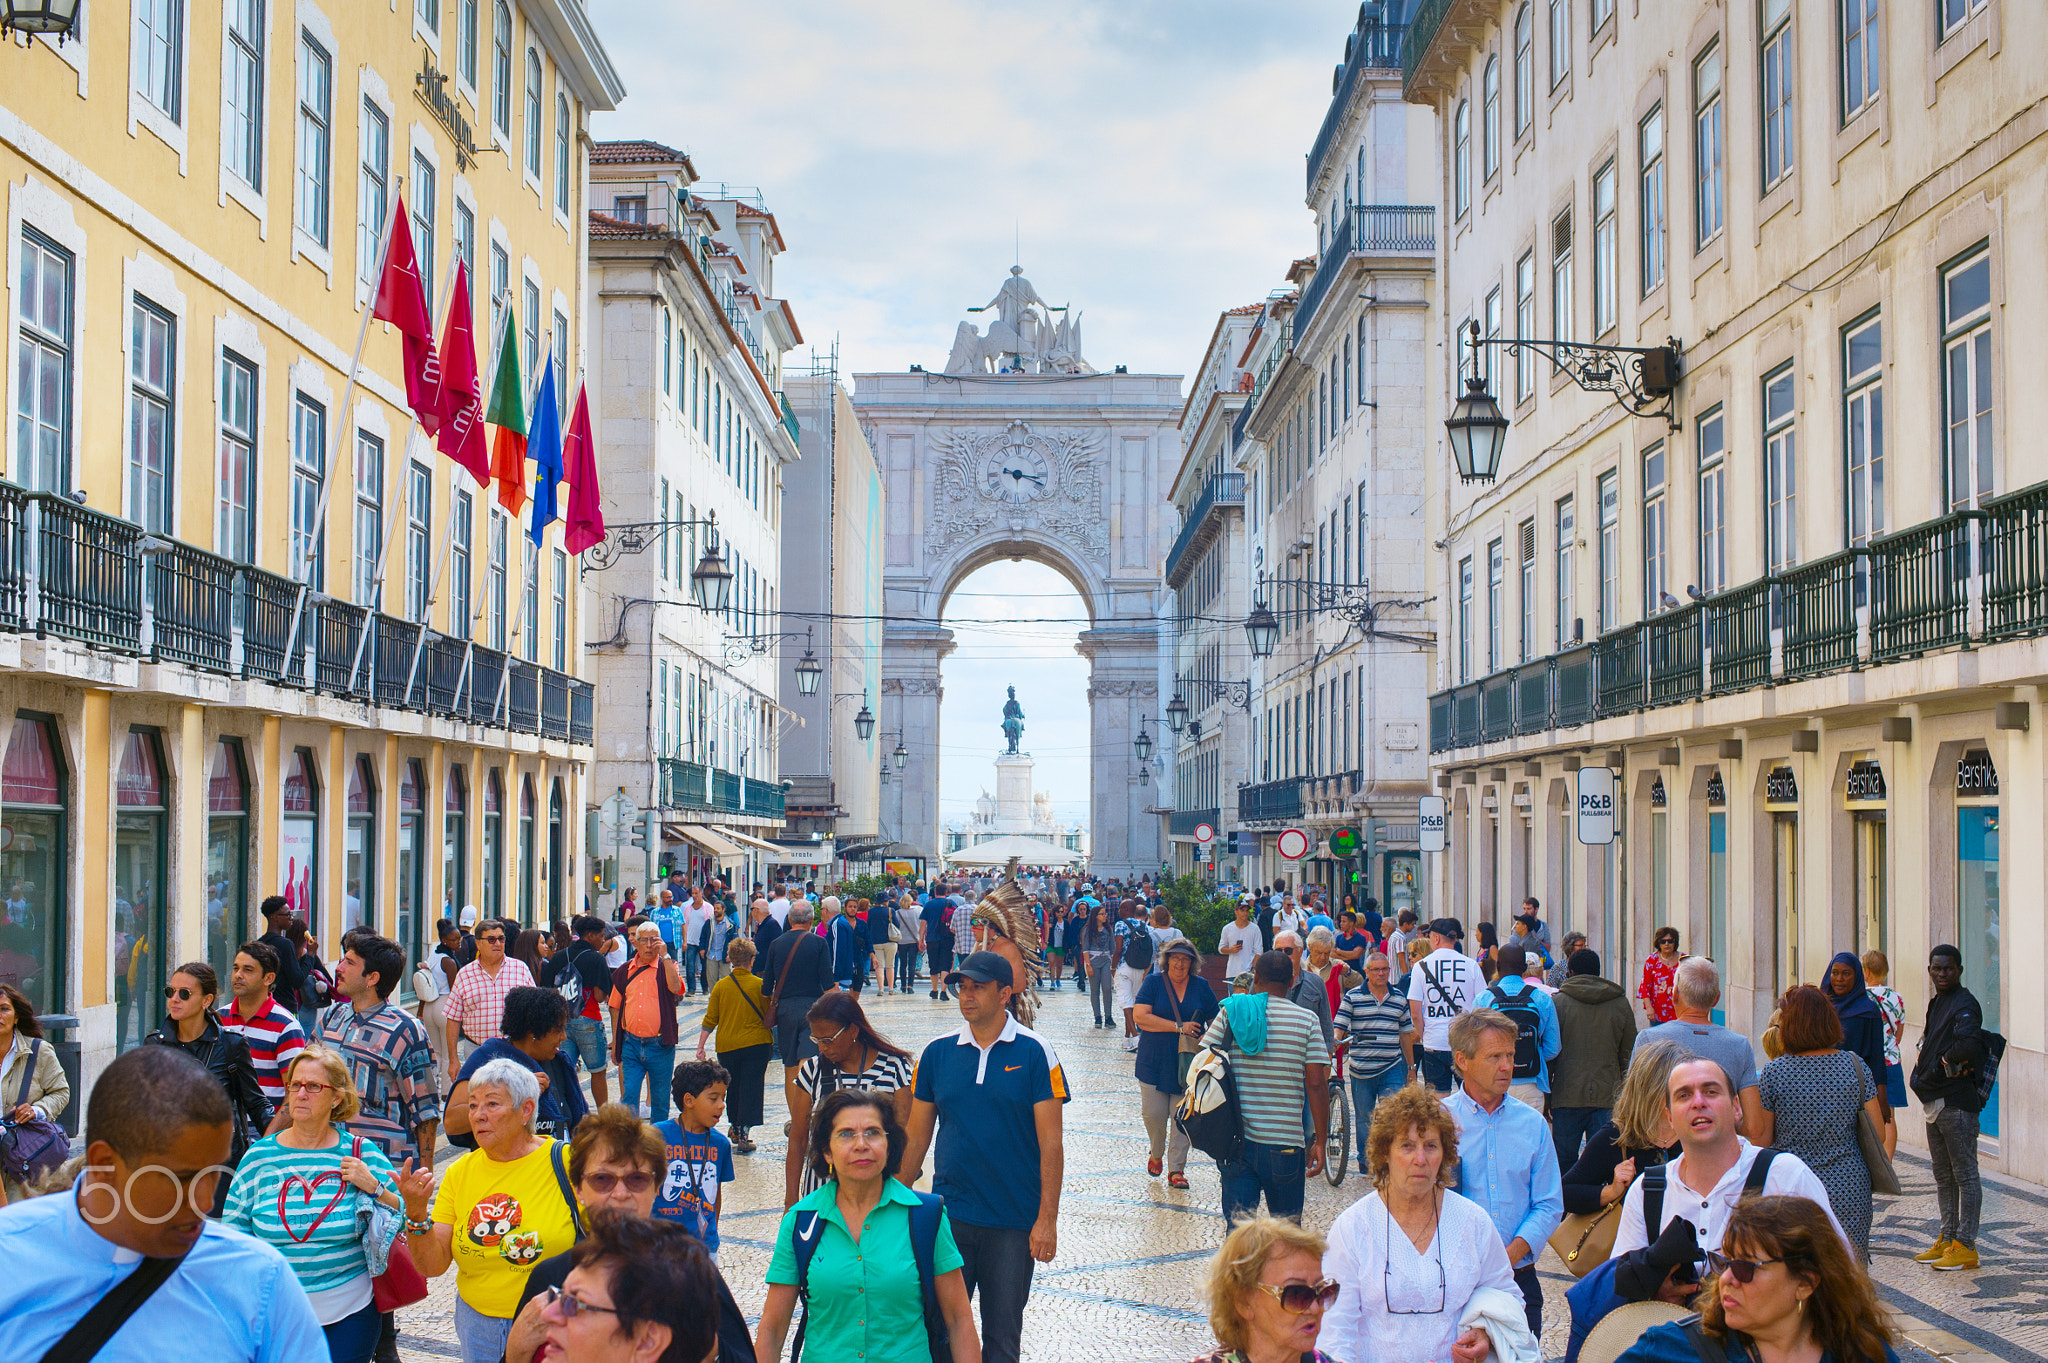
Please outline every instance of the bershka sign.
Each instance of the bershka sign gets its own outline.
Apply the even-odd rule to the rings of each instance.
[[[1613,770],[1603,766],[1585,766],[1577,774],[1577,840],[1584,845],[1607,845],[1615,841],[1616,788]]]
[[[1447,802],[1442,796],[1426,796],[1419,799],[1418,844],[1423,852],[1442,852],[1447,850]]]

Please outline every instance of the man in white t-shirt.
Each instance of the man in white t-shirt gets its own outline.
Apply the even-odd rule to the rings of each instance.
[[[704,949],[697,945],[704,925],[712,918],[712,910],[702,890],[693,890],[690,903],[684,907],[681,922],[681,941],[683,948],[679,954],[682,959],[687,993],[695,993],[700,986],[708,993],[709,986]]]
[[[773,898],[768,903],[768,912],[780,926],[786,927],[790,904],[785,885],[778,884]]]
[[[1247,898],[1235,905],[1235,921],[1223,927],[1219,935],[1218,952],[1225,958],[1224,974],[1226,983],[1240,973],[1248,972],[1256,958],[1264,951],[1263,936],[1257,924],[1251,920],[1252,900]]]
[[[1454,918],[1436,918],[1428,925],[1433,951],[1416,965],[1409,978],[1407,990],[1415,1028],[1421,1039],[1421,1067],[1425,1081],[1439,1093],[1449,1093],[1456,1082],[1449,1037],[1450,1023],[1472,1008],[1486,984],[1479,963],[1457,949],[1463,935],[1462,925]]]

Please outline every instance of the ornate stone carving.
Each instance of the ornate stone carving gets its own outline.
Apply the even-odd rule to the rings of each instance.
[[[881,683],[881,692],[885,695],[942,695],[942,688],[938,679],[925,677],[884,678]]]
[[[1155,681],[1132,679],[1108,679],[1091,683],[1087,693],[1090,700],[1102,698],[1156,698],[1159,689]]]
[[[926,519],[926,557],[938,558],[966,542],[1031,531],[1062,541],[1100,565],[1108,556],[1108,524],[1102,513],[1102,432],[1085,430],[1039,433],[1021,420],[1004,427],[966,427],[936,431],[928,438],[928,476],[931,500]]]

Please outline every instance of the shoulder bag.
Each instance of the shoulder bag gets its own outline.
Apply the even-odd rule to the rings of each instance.
[[[394,1213],[372,1198],[364,1197],[358,1210],[357,1219],[372,1281],[374,1303],[380,1314],[418,1303],[429,1295],[429,1284],[413,1260],[403,1228],[403,1213]],[[360,1136],[354,1136],[351,1154],[359,1160],[363,1142]],[[391,1223],[395,1218],[400,1224],[394,1228]]]
[[[39,1114],[24,1122],[0,1121],[0,1172],[13,1181],[25,1184],[60,1167],[70,1155],[70,1142],[60,1126]],[[26,1104],[36,1071],[43,1040],[34,1038],[24,1061],[24,1073],[13,1106],[17,1108]]]
[[[1186,1088],[1188,1072],[1194,1056],[1200,1046],[1199,1038],[1190,1037],[1180,1030],[1177,1034],[1177,1079],[1182,1091]],[[1174,997],[1170,981],[1163,981],[1177,1028],[1185,1025],[1180,1009],[1180,1000]]]
[[[147,1258],[96,1302],[41,1358],[41,1363],[90,1363],[121,1328],[176,1271],[185,1256],[167,1259]]]
[[[1548,1243],[1575,1278],[1582,1278],[1612,1257],[1625,1196],[1595,1212],[1566,1215],[1550,1238]],[[1649,1167],[1660,1171],[1664,1166],[1660,1164]]]

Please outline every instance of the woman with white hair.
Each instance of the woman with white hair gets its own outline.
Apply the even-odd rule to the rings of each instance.
[[[457,1272],[456,1327],[463,1363],[494,1363],[502,1357],[527,1276],[537,1262],[568,1250],[578,1237],[578,1215],[567,1169],[568,1144],[538,1137],[533,1130],[541,1090],[534,1071],[507,1058],[488,1062],[469,1076],[469,1117],[477,1148],[455,1159],[441,1179],[438,1194],[432,1169],[414,1170],[400,1177],[412,1253],[421,1273],[436,1278],[453,1265]]]

